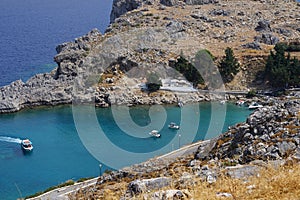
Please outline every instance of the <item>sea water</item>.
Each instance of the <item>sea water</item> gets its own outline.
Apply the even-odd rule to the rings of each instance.
[[[45,1],[35,0],[27,0],[23,1],[17,0],[1,0],[0,3],[0,64],[0,86],[6,85],[16,80],[20,79],[25,82],[32,76],[37,73],[50,72],[56,65],[53,59],[56,53],[55,48],[58,44],[65,42],[72,41],[76,38],[88,33],[92,28],[97,28],[103,33],[109,23],[109,17],[112,5],[112,0],[49,0]]]
[[[71,106],[58,106],[25,110],[16,113],[0,115],[0,186],[0,199],[14,199],[41,191],[51,186],[59,184],[69,179],[76,180],[82,177],[94,177],[100,174],[99,162],[103,164],[102,173],[107,169],[111,169],[101,160],[97,160],[86,148],[80,139],[77,127],[75,124]],[[163,126],[159,131],[162,135],[161,138],[154,138],[148,137],[148,132],[139,132],[141,138],[129,136],[118,126],[114,118],[111,108],[106,108],[96,109],[96,115],[99,123],[92,126],[100,126],[111,143],[129,152],[142,153],[158,150],[159,153],[145,155],[141,161],[138,157],[129,161],[132,163],[140,162],[156,155],[160,155],[176,149],[191,141],[185,141],[189,134],[193,134],[193,141],[213,137],[205,135],[210,123],[219,123],[224,124],[221,131],[226,131],[228,127],[238,122],[244,121],[250,112],[247,108],[229,104],[223,105],[219,104],[214,107],[218,113],[219,108],[227,107],[226,119],[215,119],[211,122],[212,106],[209,102],[197,104],[185,105],[188,108],[193,108],[197,105],[199,109],[196,114],[191,109],[186,117],[186,121],[194,122],[193,116],[199,115],[199,126],[197,126],[197,132],[192,132],[193,127],[177,130],[171,130],[166,126],[172,121],[178,123],[182,122],[181,115],[182,109],[176,106],[164,106],[155,112],[158,115],[165,113],[167,117]],[[145,126],[151,122],[149,115],[149,106],[139,106],[130,108],[128,117],[138,126]],[[28,138],[33,142],[34,150],[29,153],[24,153],[21,148],[19,140]],[[100,153],[116,162],[122,162],[123,158],[108,149],[102,149]],[[178,137],[178,132],[180,132],[182,138],[175,138],[174,143],[167,149],[163,149],[174,137]],[[83,117],[87,118],[84,106],[80,112]],[[117,114],[127,116],[120,109]],[[92,131],[88,127],[85,131]],[[88,132],[90,138],[92,133]],[[87,121],[85,125],[89,125]],[[93,140],[97,137],[89,139]]]

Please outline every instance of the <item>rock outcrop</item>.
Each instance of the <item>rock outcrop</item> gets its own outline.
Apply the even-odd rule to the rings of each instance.
[[[63,43],[56,48],[58,55],[54,58],[59,67],[48,73],[35,75],[26,82],[19,80],[14,82],[9,85],[0,88],[0,96],[1,100],[0,105],[0,113],[16,112],[23,108],[44,105],[49,105],[68,104],[72,102],[72,94],[74,77],[77,75],[77,69],[89,50],[96,41],[100,40],[101,36],[97,30],[92,30],[91,32],[84,36],[75,40],[75,42]]]
[[[300,102],[296,100],[295,101],[281,102],[274,102],[272,106],[266,106],[256,111],[248,117],[246,122],[242,123],[230,128],[229,131],[219,137],[214,147],[209,154],[209,155],[203,158],[200,153],[196,154],[196,158],[209,159],[223,159],[227,158],[232,159],[231,162],[243,164],[256,160],[282,160],[287,158],[294,159],[299,159],[294,155],[299,155],[300,149]]]
[[[110,16],[110,21],[111,23],[114,22],[115,19],[126,13],[135,9],[136,9],[141,6],[144,0],[115,0],[113,1],[112,10]]]

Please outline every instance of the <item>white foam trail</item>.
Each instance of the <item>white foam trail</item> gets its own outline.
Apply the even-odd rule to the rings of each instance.
[[[8,142],[15,143],[19,143],[20,144],[22,140],[19,138],[15,138],[4,136],[0,136],[0,141]]]

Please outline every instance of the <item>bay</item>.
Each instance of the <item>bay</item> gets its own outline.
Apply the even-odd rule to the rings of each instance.
[[[51,186],[59,184],[69,179],[76,180],[82,177],[89,177],[98,176],[100,172],[99,163],[103,163],[102,172],[112,167],[107,165],[102,160],[98,160],[89,153],[90,149],[82,142],[78,127],[78,121],[74,122],[74,111],[71,106],[59,106],[24,110],[17,113],[0,115],[0,178],[0,199],[14,199],[41,191]],[[212,104],[208,103],[195,104],[187,105],[186,121],[193,122],[196,115],[200,116],[199,127],[196,127],[198,132],[191,132],[195,129],[190,125],[178,131],[168,129],[167,125],[172,121],[178,123],[182,122],[181,115],[182,110],[175,106],[164,106],[154,112],[156,117],[162,116],[166,113],[166,119],[160,131],[162,135],[161,139],[148,137],[148,132],[139,132],[141,138],[130,136],[121,128],[117,124],[111,108],[101,109],[96,109],[95,112],[99,123],[85,129],[90,139],[96,141],[99,133],[91,133],[91,128],[99,125],[105,133],[105,136],[99,136],[101,141],[106,136],[112,144],[135,154],[143,154],[142,161],[137,155],[136,159],[127,159],[123,165],[144,161],[151,157],[163,154],[179,148],[181,146],[191,142],[184,140],[192,135],[193,141],[210,138],[214,135],[205,135],[208,129],[209,123],[225,123],[221,131],[225,131],[230,126],[238,122],[244,121],[251,111],[244,107],[239,107],[233,104],[227,104],[226,119],[215,119],[211,122],[212,108]],[[152,123],[149,116],[149,106],[131,107],[129,111],[130,116],[118,109],[118,115],[130,118],[137,126],[142,127]],[[123,162],[124,158],[108,149],[102,149],[98,147],[101,154],[115,162]],[[29,138],[33,143],[34,148],[33,152],[24,154],[19,143],[19,139]],[[216,102],[214,108],[217,115],[223,106]],[[88,120],[85,108],[81,107],[80,115]],[[192,111],[197,107],[199,108],[199,112]],[[88,122],[83,122],[85,126],[89,126]],[[177,138],[179,133],[182,138]],[[169,141],[175,141],[172,145]],[[90,137],[95,134],[95,138]],[[184,127],[183,122],[180,126]]]

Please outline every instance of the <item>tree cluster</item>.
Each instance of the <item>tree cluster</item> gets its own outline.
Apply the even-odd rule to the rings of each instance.
[[[197,87],[198,84],[203,84],[204,82],[204,81],[199,72],[194,66],[193,64],[192,64],[182,56],[180,56],[180,57],[175,64],[174,68],[184,76],[188,81],[192,83],[194,87]]]
[[[277,87],[278,89],[282,89],[287,88],[292,86],[295,87],[299,87],[300,85],[300,61],[295,58],[291,59],[290,54],[284,55],[287,50],[287,46],[283,44],[279,43],[274,47],[275,52],[271,51],[269,56],[268,57],[265,68],[265,79],[270,83],[272,87]]]

